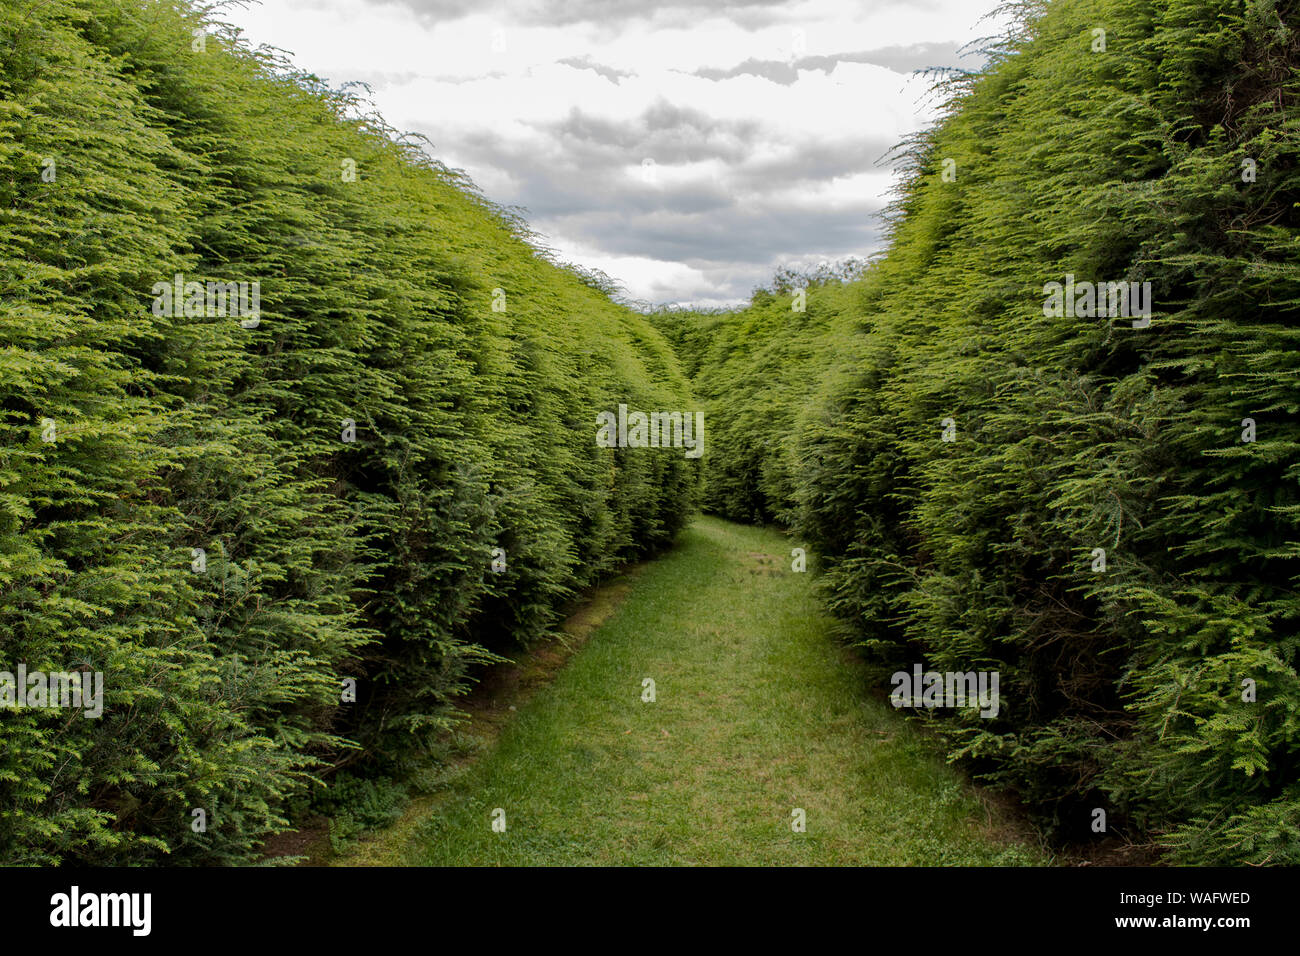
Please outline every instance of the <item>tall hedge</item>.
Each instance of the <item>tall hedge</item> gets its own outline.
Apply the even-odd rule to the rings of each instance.
[[[968,709],[942,713],[954,754],[986,778],[1013,786],[1060,837],[1098,840],[1096,809],[1107,811],[1107,834],[1166,847],[1172,860],[1202,863],[1300,863],[1300,458],[1300,274],[1295,263],[1300,233],[1300,15],[1286,0],[1059,0],[1021,5],[1018,28],[979,74],[950,80],[946,117],[909,147],[887,255],[860,281],[809,291],[806,316],[784,309],[779,320],[758,301],[734,316],[708,318],[697,382],[738,423],[723,442],[715,428],[707,502],[723,514],[783,517],[822,554],[826,597],[886,672],[918,663],[942,671],[998,670],[1001,711],[989,720]],[[1051,314],[1046,291],[1066,280],[1152,283],[1152,319]]]
[[[362,102],[247,46],[189,5],[137,0],[0,1],[0,670],[101,670],[106,684],[102,718],[42,709],[0,710],[0,863],[243,862],[286,823],[286,810],[338,768],[361,761],[378,774],[423,756],[481,662],[550,633],[567,601],[624,561],[667,544],[695,505],[694,464],[677,451],[597,448],[596,415],[624,403],[643,409],[692,409],[687,383],[666,341],[646,322],[530,246],[527,227],[380,121]],[[157,311],[155,287],[181,273],[186,281],[260,282],[261,313],[254,319]]]

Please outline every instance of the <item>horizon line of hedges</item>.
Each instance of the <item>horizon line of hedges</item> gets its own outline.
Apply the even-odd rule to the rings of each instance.
[[[625,561],[666,545],[693,510],[698,476],[684,455],[597,448],[595,414],[618,407],[688,410],[691,392],[669,346],[644,318],[609,300],[591,275],[558,266],[529,246],[527,227],[370,113],[363,102],[241,45],[231,28],[205,20],[195,6],[144,0],[0,0],[0,670],[102,670],[106,684],[104,716],[0,708],[0,864],[146,864],[247,862],[327,775],[364,760],[372,773],[400,772],[433,747],[479,664],[552,632],[566,601]],[[155,311],[153,287],[179,274],[194,282],[260,282],[258,322]],[[342,702],[342,681],[357,681],[356,703]],[[191,827],[194,809],[206,812],[206,832]]]

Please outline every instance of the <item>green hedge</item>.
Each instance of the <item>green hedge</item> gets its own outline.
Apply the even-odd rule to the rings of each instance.
[[[529,246],[527,228],[374,117],[361,102],[244,46],[189,7],[139,0],[0,1],[0,670],[102,670],[106,709],[99,720],[51,710],[0,709],[0,864],[247,861],[326,772],[363,761],[373,774],[397,770],[428,750],[481,661],[551,633],[566,602],[624,561],[667,544],[693,509],[698,479],[681,453],[596,447],[596,415],[623,402],[641,409],[692,409],[688,385],[666,341],[646,322]],[[155,314],[155,283],[185,280],[261,283],[258,319]],[[343,679],[357,680],[356,703],[342,702]],[[207,812],[206,833],[192,827],[194,809]],[[504,549],[505,571],[492,570],[493,548]]]
[[[1300,272],[1295,263],[1300,241],[1300,22],[1294,2],[1241,0],[1066,0],[1022,6],[1020,26],[981,74],[949,81],[946,118],[911,146],[887,256],[858,282],[809,288],[807,315],[792,312],[789,298],[696,324],[697,384],[732,425],[714,429],[706,501],[724,515],[787,519],[822,558],[827,600],[885,669],[999,670],[1003,705],[994,720],[961,709],[940,723],[956,755],[986,778],[1013,786],[1061,838],[1093,840],[1093,810],[1107,810],[1109,834],[1168,847],[1171,860],[1200,863],[1300,863],[1300,680],[1295,667],[1300,620]],[[1152,283],[1153,319],[1045,315],[1045,285],[1076,280]],[[955,424],[955,441],[942,441],[944,419]],[[679,342],[691,336],[664,323]]]

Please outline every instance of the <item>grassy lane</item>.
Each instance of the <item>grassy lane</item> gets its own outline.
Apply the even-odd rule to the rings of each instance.
[[[486,754],[462,767],[419,811],[422,815],[336,861],[437,865],[705,864],[826,865],[1026,864],[1046,862],[995,809],[986,805],[886,703],[871,696],[856,660],[836,643],[812,593],[811,576],[790,571],[789,542],[777,533],[704,518],[686,531],[676,549],[638,574],[625,601],[548,686],[527,701]],[[806,811],[806,832],[792,832],[793,809]],[[505,810],[506,832],[492,832],[494,809]],[[645,678],[655,681],[655,702],[642,702]]]

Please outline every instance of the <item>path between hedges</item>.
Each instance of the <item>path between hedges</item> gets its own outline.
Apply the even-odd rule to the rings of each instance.
[[[676,548],[603,594],[608,615],[563,665],[532,664],[547,676],[531,695],[517,694],[518,708],[470,707],[469,739],[479,741],[479,754],[456,765],[433,794],[415,802],[399,823],[332,861],[337,864],[462,865],[943,865],[1047,862],[1028,832],[1010,813],[972,789],[869,683],[856,657],[837,642],[813,594],[812,574],[791,571],[791,540],[776,532],[705,518],[688,527]],[[804,811],[806,831],[794,832],[795,809]],[[505,832],[492,829],[496,810],[504,811]],[[654,680],[654,702],[644,701],[647,679]]]

